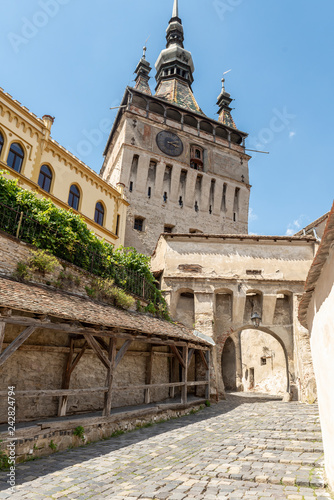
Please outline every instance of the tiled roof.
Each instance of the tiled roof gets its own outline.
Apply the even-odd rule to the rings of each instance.
[[[142,78],[144,77],[140,76],[136,83],[135,87],[134,88],[148,95],[152,95],[152,94],[147,78]]]
[[[196,337],[191,330],[180,324],[175,324],[147,315],[123,310],[107,305],[95,302],[76,295],[49,289],[43,286],[20,283],[0,276],[0,307],[4,307],[36,314],[46,315],[67,320],[76,321],[104,327],[124,329],[148,335],[158,335],[165,338],[185,340],[198,344],[209,346],[210,344],[204,340]]]
[[[197,103],[195,98],[189,85],[175,78],[175,79],[166,80],[162,80],[159,86],[155,95],[160,98],[164,99],[183,108],[193,112],[204,114]]]
[[[219,116],[218,121],[224,125],[225,125],[231,128],[237,129],[236,125],[234,121],[230,112],[226,110],[222,110],[222,111]]]
[[[322,240],[317,253],[311,267],[306,281],[304,294],[300,303],[299,310],[299,320],[304,327],[308,329],[307,318],[308,309],[311,302],[314,291],[328,257],[334,241],[334,203],[332,209],[327,215],[328,219]]]

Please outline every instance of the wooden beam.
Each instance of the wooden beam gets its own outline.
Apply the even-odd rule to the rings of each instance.
[[[22,331],[18,336],[4,351],[0,356],[0,366],[2,366],[9,357],[16,352],[19,347],[23,344],[36,329],[36,327],[35,326],[31,326]]]
[[[191,361],[195,351],[196,350],[192,348],[190,350],[189,348],[188,357],[187,363],[188,367],[189,368]]]
[[[111,365],[109,361],[102,350],[100,346],[96,340],[93,336],[89,334],[84,334],[85,338],[88,343],[92,348],[93,349],[100,360],[104,365],[108,370],[110,366]]]
[[[62,389],[69,389],[70,384],[71,372],[72,362],[74,351],[74,340],[72,337],[70,340],[70,350],[67,359],[67,361],[63,377]],[[66,415],[68,396],[62,396],[59,401],[58,412],[58,416],[66,416]]]
[[[167,337],[164,336],[160,338],[156,337],[153,338],[146,336],[144,332],[139,332],[135,330],[112,326],[100,328],[97,325],[96,328],[81,326],[77,324],[69,323],[55,323],[51,322],[50,317],[48,322],[38,320],[34,318],[21,316],[12,316],[8,317],[0,314],[0,321],[9,324],[24,326],[33,326],[36,328],[40,328],[73,334],[81,335],[85,336],[87,334],[107,338],[121,338],[144,343],[154,344],[168,346],[172,345],[182,347],[188,345],[188,347],[206,351],[209,347],[204,343],[189,342],[188,340],[183,340],[173,336]],[[121,330],[127,330],[127,332],[119,331]]]
[[[187,347],[183,347],[183,354],[182,379],[182,383],[184,384],[181,389],[181,403],[186,405],[187,401],[187,388],[188,368],[188,347],[186,346]]]
[[[68,389],[46,390],[37,390],[15,391],[15,396],[24,398],[29,397],[33,398],[40,397],[50,397],[71,396],[79,396],[85,394],[95,393],[100,392],[107,393],[109,389],[108,387],[98,387],[96,388]],[[113,386],[112,391],[140,390],[144,390],[148,388],[153,389],[176,387],[180,387],[184,386],[184,382],[177,382],[173,383],[167,383],[146,385],[146,384],[141,385],[121,386],[117,387]],[[187,386],[195,386],[208,385],[208,381],[200,381],[196,382],[187,382]],[[0,391],[0,397],[8,397],[8,391]]]
[[[102,348],[107,352],[109,351],[108,344],[102,339],[96,336],[95,338]]]
[[[200,350],[199,353],[200,353],[200,357],[206,369],[207,371],[208,369],[208,365],[207,360],[204,353],[202,353],[204,352]]]
[[[183,368],[185,368],[185,362],[182,356],[181,356],[179,351],[175,345],[172,345],[170,346],[172,351],[176,357]]]
[[[65,395],[69,396],[73,395],[73,396],[77,395],[78,396],[85,394],[100,392],[107,392],[108,388],[104,387],[97,387],[99,388],[75,389],[70,389],[40,390],[15,391],[15,396],[20,397],[33,397],[31,398],[40,397],[57,397]],[[0,397],[4,396],[8,396],[8,391],[0,391]]]
[[[116,339],[110,339],[108,349],[108,356],[109,366],[106,381],[106,386],[108,387],[108,391],[105,395],[103,414],[103,416],[110,416],[112,400],[112,389],[115,369],[116,363],[116,353],[117,355],[116,346]]]
[[[117,368],[117,367],[123,358],[126,352],[132,343],[132,340],[126,340],[119,351],[118,351],[115,362],[115,368]]]
[[[176,363],[175,356],[174,354],[171,354],[172,357],[170,359],[170,375],[169,377],[170,383],[173,383],[174,379],[174,372]],[[173,385],[170,389],[169,394],[170,398],[174,398],[175,396],[175,388]]]
[[[206,353],[207,370],[206,375],[206,379],[208,383],[206,387],[205,394],[206,399],[209,400],[210,400],[210,380],[211,376],[210,372],[211,364],[211,353],[209,349]]]
[[[71,375],[74,370],[79,362],[81,358],[85,352],[87,348],[87,342],[85,341],[84,345],[82,347],[80,352],[78,353],[71,366]]]
[[[147,360],[146,367],[146,385],[151,385],[152,383],[153,355],[153,351],[152,344],[149,348],[150,355]],[[150,402],[151,393],[150,388],[146,388],[148,389],[145,389],[145,404],[149,404]]]
[[[2,351],[4,341],[5,331],[6,324],[4,322],[0,322],[0,356]]]

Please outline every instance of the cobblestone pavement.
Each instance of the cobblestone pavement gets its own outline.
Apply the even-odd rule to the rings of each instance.
[[[65,452],[57,453],[48,458],[26,463],[17,467],[17,485],[15,493],[9,492],[5,474],[0,474],[0,498],[31,499],[113,499],[117,500],[154,499],[164,500],[201,499],[277,499],[305,500],[330,498],[324,487],[323,472],[323,452],[317,407],[313,405],[304,405],[230,394],[227,401],[214,405],[195,414],[122,435],[112,439]]]

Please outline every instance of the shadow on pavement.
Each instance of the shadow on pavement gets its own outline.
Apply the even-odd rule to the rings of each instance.
[[[78,463],[82,463],[132,445],[137,444],[144,440],[152,438],[174,430],[188,427],[190,425],[202,422],[208,423],[211,419],[230,412],[242,405],[247,404],[278,402],[281,398],[264,394],[248,393],[228,393],[226,400],[212,405],[197,413],[156,424],[151,427],[144,428],[128,432],[120,436],[93,443],[88,444],[82,447],[59,452],[47,457],[23,463],[16,466],[16,486],[23,484],[28,481],[50,474],[61,471]],[[7,475],[9,471],[2,471],[0,474],[0,492],[10,488]]]

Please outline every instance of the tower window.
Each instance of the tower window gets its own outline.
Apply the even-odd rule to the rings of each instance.
[[[4,143],[4,140],[2,135],[0,132],[0,156],[1,154]]]
[[[179,198],[179,205],[182,209],[183,207],[183,199],[181,195]]]
[[[144,219],[141,217],[136,217],[134,221],[134,229],[141,232],[144,231]]]
[[[131,193],[133,190],[133,183],[134,182],[130,181],[129,190]]]
[[[265,357],[261,357],[261,366],[263,366],[267,364],[267,358]]]
[[[52,179],[52,172],[50,168],[46,165],[43,165],[40,170],[39,178],[38,181],[38,185],[45,191],[49,193],[50,191]]]
[[[148,187],[148,198],[151,198],[151,187]]]
[[[195,207],[194,207],[196,212],[199,212],[199,208],[198,203],[199,202],[195,201]]]
[[[95,222],[101,226],[103,226],[104,218],[104,208],[102,204],[103,203],[98,202],[96,205],[95,210],[95,214],[94,218]]]
[[[19,144],[17,143],[13,143],[10,148],[10,149],[7,161],[7,165],[20,174],[21,170],[24,158],[24,154],[23,150]]]
[[[163,199],[164,203],[167,203],[168,199],[168,197],[167,192],[164,192]]]
[[[120,222],[120,215],[118,214],[117,213],[116,229],[116,235],[119,236]]]
[[[164,233],[172,233],[175,226],[171,225],[165,225],[164,228]]]
[[[197,146],[191,146],[190,155],[190,167],[196,170],[203,171],[204,167],[204,149]]]
[[[68,203],[69,206],[76,210],[78,210],[79,206],[80,196],[80,192],[77,186],[76,185],[72,185],[70,188]]]

